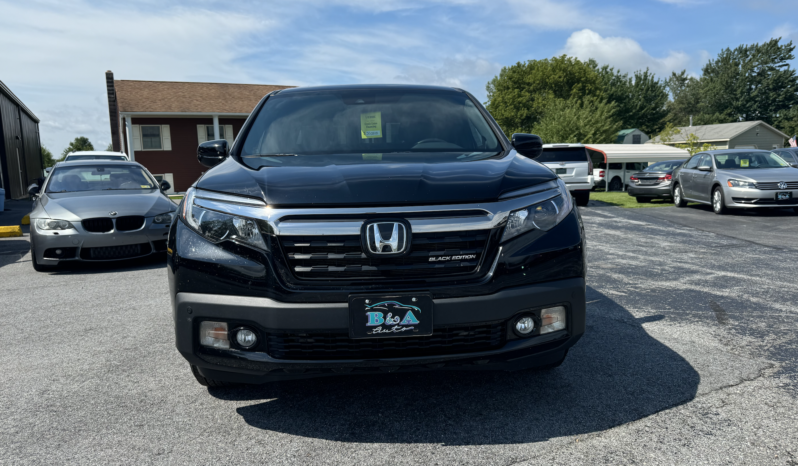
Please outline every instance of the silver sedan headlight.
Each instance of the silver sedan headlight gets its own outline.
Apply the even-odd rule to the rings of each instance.
[[[727,182],[728,187],[741,188],[756,189],[755,182],[746,181],[731,179],[730,178]]]
[[[72,224],[68,221],[64,220],[52,219],[36,219],[36,227],[40,230],[59,230],[57,231],[65,230],[69,230],[74,228]]]
[[[160,214],[155,216],[153,222],[155,224],[171,224],[174,214],[174,212],[165,212],[167,213]]]
[[[528,207],[511,212],[502,238],[503,242],[531,230],[536,229],[544,231],[548,231],[561,222],[571,211],[573,207],[572,198],[563,181],[558,179],[558,189],[561,193],[555,197]]]
[[[258,227],[257,222],[253,219],[228,214],[200,207],[194,204],[194,189],[189,189],[183,201],[181,217],[188,226],[208,240],[214,243],[230,240],[246,244],[266,251],[267,247]]]

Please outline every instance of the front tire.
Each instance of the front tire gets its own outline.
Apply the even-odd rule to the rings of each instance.
[[[685,207],[687,204],[686,200],[684,199],[681,186],[677,184],[674,188],[673,197],[675,207]]]
[[[712,205],[714,213],[719,215],[723,215],[728,213],[728,209],[725,205],[723,191],[720,187],[716,187],[713,191],[712,196]]]
[[[579,206],[587,206],[589,202],[590,195],[590,191],[586,191],[582,192],[578,192],[574,194],[575,201],[578,207]]]
[[[609,186],[608,191],[621,191],[622,187],[622,183],[620,178],[616,177],[609,183]]]

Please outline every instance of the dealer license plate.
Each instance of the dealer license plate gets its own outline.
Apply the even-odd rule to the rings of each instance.
[[[433,301],[430,294],[411,294],[376,296],[372,295],[352,295],[349,299],[350,329],[350,338],[358,338],[409,337],[432,335],[433,321],[432,317],[433,307]]]
[[[557,168],[555,172],[558,175],[563,174],[567,174],[567,169],[565,168]]]
[[[777,192],[776,195],[776,200],[779,201],[789,200],[792,199],[792,192]]]

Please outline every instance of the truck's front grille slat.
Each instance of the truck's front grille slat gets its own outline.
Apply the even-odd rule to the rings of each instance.
[[[475,272],[485,251],[489,236],[489,230],[469,232],[413,233],[410,253],[400,257],[375,258],[367,256],[362,250],[360,238],[355,236],[303,237],[280,237],[280,243],[290,268],[299,279],[391,278],[412,275],[420,278],[447,275],[466,274]]]
[[[351,339],[347,333],[327,333],[311,334],[289,333],[272,333],[267,336],[266,350],[273,358],[287,360],[315,360],[368,359],[456,354],[489,350],[501,347],[505,341],[505,323],[497,323],[474,326],[435,328],[432,335],[420,337],[392,337],[369,339]]]

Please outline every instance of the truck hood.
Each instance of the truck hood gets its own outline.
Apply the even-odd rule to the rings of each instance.
[[[197,183],[198,188],[220,192],[261,198],[271,206],[374,206],[477,203],[495,201],[503,194],[556,179],[556,175],[549,169],[534,161],[512,151],[505,155],[483,160],[436,163],[396,163],[392,162],[342,165],[263,167],[257,170],[247,167],[232,159],[228,159],[205,174]]]
[[[176,210],[176,205],[156,189],[149,190],[99,191],[92,191],[65,193],[47,193],[41,203],[48,216],[54,218],[72,221],[78,221],[82,219],[100,217],[111,217],[110,212],[116,212],[118,217],[131,215],[152,216]]]

